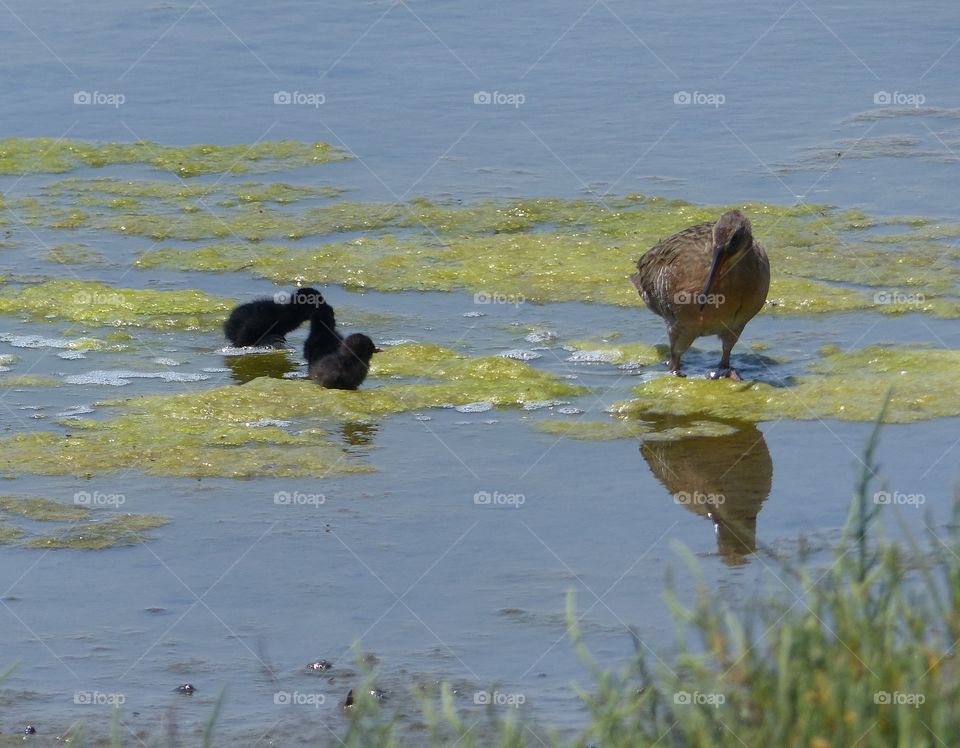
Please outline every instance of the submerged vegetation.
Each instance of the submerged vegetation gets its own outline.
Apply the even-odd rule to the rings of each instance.
[[[98,168],[117,165],[145,164],[159,171],[172,172],[182,178],[205,174],[245,173],[251,171],[270,171],[346,159],[346,154],[326,143],[307,143],[296,141],[266,141],[255,144],[221,145],[204,144],[172,146],[145,141],[130,143],[84,141],[62,138],[10,138],[0,139],[0,174],[61,173],[72,171],[83,166]]]
[[[92,510],[86,506],[91,496],[90,492],[77,492],[73,506],[40,497],[0,496],[0,544],[16,544],[30,548],[96,550],[126,545],[133,545],[151,539],[146,531],[167,525],[167,518],[151,515],[111,512],[103,509]],[[114,496],[109,495],[115,504],[123,503]],[[52,530],[47,525],[58,523]]]
[[[696,591],[693,604],[686,604],[672,591],[667,593],[679,650],[674,656],[650,650],[634,632],[635,658],[619,672],[603,669],[591,656],[572,593],[568,596],[567,634],[594,681],[591,686],[577,686],[586,715],[578,733],[543,726],[528,709],[496,703],[477,708],[474,691],[445,684],[437,688],[413,688],[408,698],[420,708],[394,708],[374,695],[375,672],[354,679],[351,706],[343,708],[346,724],[320,740],[322,745],[399,747],[413,745],[520,748],[531,746],[624,748],[782,746],[786,748],[826,748],[837,745],[948,745],[960,731],[960,670],[954,666],[954,648],[960,634],[960,502],[946,531],[934,530],[925,548],[911,539],[897,543],[884,539],[874,492],[879,485],[876,429],[869,440],[847,523],[828,566],[810,563],[804,558],[768,562],[768,585],[744,603],[732,604],[701,577],[699,561],[683,551]],[[221,704],[203,732],[210,745],[235,739],[222,723],[210,732]],[[112,747],[127,744],[118,728],[123,715],[115,713]]]

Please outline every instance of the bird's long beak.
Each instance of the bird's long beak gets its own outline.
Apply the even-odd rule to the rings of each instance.
[[[383,349],[378,347],[376,347],[372,350],[374,350],[374,353],[378,353],[383,352]]]
[[[701,303],[699,308],[702,312],[706,304],[706,298],[710,292],[712,287],[719,272],[723,259],[723,254],[722,247],[715,247],[714,250],[712,263],[703,289],[701,293]]]

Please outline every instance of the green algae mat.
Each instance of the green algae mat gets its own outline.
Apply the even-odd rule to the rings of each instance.
[[[138,341],[116,328],[210,335],[211,347],[223,345],[219,327],[236,300],[188,288],[146,289],[62,277],[68,271],[114,264],[139,280],[161,271],[244,275],[272,280],[277,286],[339,284],[350,290],[467,292],[483,299],[541,303],[577,301],[645,310],[628,278],[639,255],[659,240],[695,222],[713,220],[731,206],[745,210],[772,260],[773,278],[765,314],[784,316],[847,314],[916,314],[947,319],[960,317],[960,224],[918,216],[882,218],[826,205],[702,205],[641,195],[592,200],[541,199],[368,203],[346,198],[342,187],[321,181],[346,155],[325,143],[268,142],[247,146],[129,144],[10,138],[0,141],[0,175],[54,174],[30,196],[0,196],[0,223],[7,229],[0,250],[15,250],[38,231],[51,239],[40,254],[50,273],[0,278],[0,314],[27,322],[70,324],[68,348],[78,351],[128,351]],[[197,392],[107,401],[108,418],[63,421],[58,428],[0,438],[0,471],[89,475],[131,467],[157,475],[246,478],[360,472],[373,469],[338,439],[337,430],[409,412],[482,403],[503,409],[597,394],[526,363],[498,357],[471,358],[438,346],[404,343],[376,357],[368,384],[359,392],[325,391],[306,381],[266,378]],[[888,420],[900,423],[960,415],[959,352],[899,345],[844,351],[824,349],[817,360],[792,363],[796,375],[777,385],[778,376],[742,383],[649,376],[603,417],[537,417],[530,422],[548,437],[586,439],[666,439],[727,434],[732,421],[772,421],[783,418],[871,421],[890,392]],[[646,343],[573,340],[566,347],[610,366],[658,368],[665,351]],[[31,391],[58,386],[56,377],[13,371],[10,356],[0,362],[0,387]],[[251,181],[248,175],[299,169],[299,182]],[[665,414],[689,418],[685,426],[659,427]],[[791,362],[756,356],[771,367]],[[163,172],[156,179],[143,178],[142,171]],[[775,341],[766,352],[778,356]]]
[[[69,505],[41,497],[4,496],[0,496],[0,544],[13,544],[28,548],[96,550],[126,545],[132,545],[152,539],[147,531],[166,525],[169,520],[153,515],[112,512],[100,509],[93,510],[81,505]],[[77,492],[80,499],[89,498],[90,493]]]

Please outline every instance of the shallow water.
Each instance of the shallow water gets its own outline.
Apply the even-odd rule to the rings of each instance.
[[[662,322],[641,308],[579,303],[476,304],[473,292],[356,292],[334,285],[324,288],[346,331],[367,331],[377,340],[431,342],[472,358],[505,354],[588,390],[547,406],[417,408],[359,421],[251,415],[249,431],[324,429],[317,437],[344,461],[376,472],[239,480],[146,474],[128,465],[85,477],[6,469],[3,494],[47,497],[72,505],[76,493],[123,497],[122,510],[170,518],[143,543],[98,551],[46,550],[0,545],[6,661],[21,663],[5,685],[6,733],[32,721],[48,737],[80,718],[96,730],[106,725],[109,704],[74,704],[78,691],[124,695],[124,720],[131,729],[152,729],[169,704],[186,726],[201,722],[225,686],[224,734],[314,736],[317,717],[336,731],[343,720],[338,704],[357,680],[353,646],[378,656],[389,700],[410,712],[409,685],[450,679],[467,709],[481,687],[523,694],[538,720],[576,728],[584,719],[569,683],[589,684],[564,637],[564,594],[575,589],[588,642],[601,663],[615,667],[633,652],[627,626],[666,659],[674,636],[662,595],[669,567],[683,596],[685,572],[670,544],[680,541],[701,559],[707,581],[736,601],[771,574],[771,554],[792,554],[804,535],[825,553],[843,523],[869,423],[831,419],[774,418],[708,439],[700,434],[670,441],[612,429],[623,424],[606,411],[663,373],[659,362],[625,368],[591,352],[634,342],[664,343]],[[186,185],[256,182],[349,188],[348,200],[367,204],[421,196],[465,201],[536,196],[601,199],[639,192],[711,204],[825,202],[879,219],[912,214],[952,225],[957,128],[952,20],[943,6],[926,3],[908,18],[879,4],[869,25],[855,7],[742,8],[739,16],[687,6],[556,5],[551,12],[493,6],[481,17],[467,5],[340,4],[311,9],[283,3],[263,12],[218,5],[128,7],[105,1],[92,9],[48,11],[12,2],[9,75],[0,82],[8,135],[188,144],[322,139],[357,156],[350,160],[265,174],[196,177]],[[168,325],[135,312],[125,325],[12,313],[0,316],[0,354],[6,375],[53,378],[5,385],[0,395],[0,436],[80,429],[73,417],[105,422],[126,411],[112,400],[210,390],[261,375],[296,378],[304,329],[290,336],[291,353],[227,355],[215,324],[193,323],[189,309]],[[50,228],[50,216],[19,202],[4,226],[0,262],[4,298],[45,278],[99,280],[119,289],[198,290],[231,301],[272,294],[278,287],[247,272],[211,273],[132,266],[155,241],[87,224]],[[871,310],[813,315],[763,314],[751,323],[735,353],[744,376],[780,386],[806,374],[828,345],[847,351],[882,343],[960,349],[956,321],[915,313],[893,316]],[[888,426],[879,457],[892,495],[923,495],[924,505],[894,508],[915,532],[945,522],[957,479],[957,416]],[[177,179],[134,164],[0,178],[6,202],[47,196],[44,188],[64,178]],[[923,93],[930,112],[873,105],[879,91]],[[684,361],[693,374],[715,365],[719,344],[703,339]],[[319,107],[272,104],[279,90],[324,93]],[[79,90],[125,94],[121,107],[73,104]],[[324,694],[320,708],[275,704],[280,691]],[[473,104],[475,92],[523,93],[521,106]],[[722,106],[673,104],[679,91],[724,94]],[[306,674],[302,666],[321,657],[335,663],[328,677]],[[711,519],[699,497],[712,492],[728,499]],[[674,437],[690,424],[657,417],[656,428]],[[353,226],[328,241],[350,241],[365,233]],[[198,687],[192,698],[171,692],[183,681]],[[374,372],[365,390],[394,385]],[[40,522],[15,521],[27,533],[44,533]],[[943,261],[958,269],[948,238]]]

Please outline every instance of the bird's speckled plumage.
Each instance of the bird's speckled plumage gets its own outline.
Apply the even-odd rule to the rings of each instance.
[[[670,370],[679,373],[681,356],[699,336],[718,335],[724,345],[720,369],[729,369],[730,354],[745,326],[763,308],[769,286],[770,272],[767,255],[759,243],[753,239],[751,223],[742,212],[734,210],[726,213],[716,222],[701,223],[687,228],[659,242],[637,261],[637,272],[630,277],[647,306],[666,321],[671,349]],[[716,269],[711,279],[711,269],[715,262]]]

